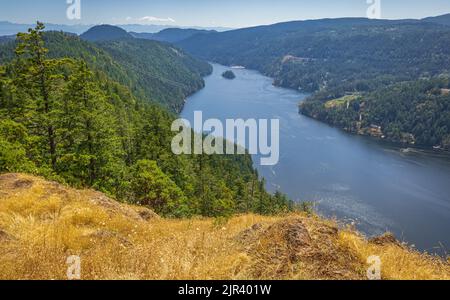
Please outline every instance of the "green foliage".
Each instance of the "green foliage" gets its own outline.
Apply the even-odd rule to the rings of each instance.
[[[192,215],[186,198],[180,188],[166,175],[160,169],[155,161],[143,160],[139,160],[133,168],[132,173],[131,186],[135,196],[135,201],[141,205],[147,205],[153,208],[158,214],[168,215],[178,217],[184,217]]]
[[[253,167],[250,155],[174,155],[171,150],[171,141],[175,134],[170,128],[175,116],[160,106],[137,99],[129,86],[116,81],[100,70],[91,71],[89,61],[105,59],[90,54],[83,60],[77,56],[70,58],[50,58],[44,44],[43,25],[39,23],[35,30],[19,35],[14,59],[0,68],[0,172],[28,172],[64,182],[76,187],[92,187],[122,201],[150,206],[162,215],[170,217],[188,217],[194,215],[225,217],[235,213],[254,212],[273,214],[285,211],[292,207],[291,203],[284,195],[278,194],[274,196],[268,194]],[[159,68],[171,70],[171,63],[164,64],[166,54],[162,52],[155,57],[160,58]],[[72,49],[82,49],[86,43],[73,38],[70,42]],[[174,80],[187,80],[175,76]],[[60,35],[55,35],[60,38],[72,38]]]
[[[26,155],[26,147],[28,140],[28,136],[26,128],[22,125],[10,120],[0,120],[0,172],[12,172],[23,171],[31,173],[35,172],[35,166],[28,158]]]
[[[98,43],[97,46],[110,54],[114,61],[120,64],[126,72],[126,76],[132,82],[133,92],[141,98],[150,101],[155,101],[162,104],[166,107],[175,112],[180,112],[184,104],[185,98],[204,87],[204,82],[202,76],[211,73],[212,70],[209,64],[201,62],[187,55],[181,50],[172,46],[153,41],[140,39],[123,39]]]
[[[442,76],[437,78],[405,82],[382,87],[372,92],[368,92],[352,101],[351,106],[327,107],[319,97],[313,97],[301,105],[301,112],[354,133],[363,133],[372,125],[380,126],[386,139],[396,142],[432,146],[440,146],[448,149],[448,138],[450,130],[450,95],[442,92],[450,87],[450,77]]]
[[[308,215],[312,215],[314,212],[314,203],[312,202],[302,202],[298,204],[298,208],[297,209],[302,212],[304,212]]]

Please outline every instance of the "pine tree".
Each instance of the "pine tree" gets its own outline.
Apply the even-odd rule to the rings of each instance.
[[[23,113],[22,117],[27,119],[28,126],[33,132],[33,134],[39,137],[38,143],[42,144],[47,146],[38,148],[47,150],[40,153],[46,162],[54,169],[56,168],[57,154],[57,150],[55,126],[55,106],[56,102],[60,101],[61,93],[60,91],[64,78],[62,74],[58,72],[66,62],[65,60],[57,60],[47,59],[47,54],[48,50],[44,47],[43,35],[43,31],[45,27],[42,23],[38,22],[35,29],[29,29],[28,33],[19,33],[17,37],[18,45],[15,51],[16,56],[15,65],[15,75],[14,82],[21,92],[18,96],[18,107]]]
[[[70,77],[64,93],[64,98],[58,111],[58,132],[61,137],[61,158],[58,164],[58,171],[69,173],[75,182],[79,180],[79,184],[87,186],[104,186],[109,177],[114,176],[114,171],[119,173],[123,165],[123,154],[121,140],[116,127],[117,123],[112,105],[108,102],[107,97],[99,88],[94,79],[93,74],[88,68],[85,62],[78,60],[75,71]]]

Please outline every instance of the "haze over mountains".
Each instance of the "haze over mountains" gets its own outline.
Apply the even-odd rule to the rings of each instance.
[[[149,24],[148,25],[138,24],[122,24],[118,25],[112,25],[127,31],[135,37],[170,42],[178,42],[188,38],[198,33],[202,33],[221,32],[233,30],[233,28],[217,27],[180,26],[176,26]],[[61,31],[81,35],[93,27],[98,26],[99,25],[87,24],[75,24],[71,25],[46,23],[46,31]],[[34,24],[22,24],[5,21],[0,21],[0,36],[12,36],[20,32],[26,32],[30,28],[34,26]],[[444,25],[450,25],[450,14],[425,18],[421,20],[396,20],[401,22],[410,21],[410,22],[421,21],[436,23]],[[293,21],[291,22],[284,22],[278,24],[290,24],[304,21]],[[104,26],[109,24],[100,24]],[[268,27],[273,25],[264,25]]]
[[[208,30],[223,31],[230,30],[230,28],[218,27],[205,28],[201,27],[192,26],[188,27],[180,26],[180,27],[164,25],[159,25],[151,24],[147,25],[139,24],[123,24],[119,25],[115,25],[129,32],[146,33],[156,33],[162,30],[169,28],[185,28],[203,30]],[[92,27],[97,25],[93,24],[82,24],[74,25],[56,24],[46,23],[46,31],[62,31],[70,33],[78,34],[82,34]],[[20,32],[26,32],[28,28],[32,28],[35,24],[21,24],[5,21],[0,21],[0,36],[14,35]]]
[[[200,34],[217,33],[217,31],[213,30],[186,29],[174,28],[169,28],[161,31],[157,33],[143,33],[129,32],[133,37],[152,40],[167,42],[172,43],[177,43],[189,38],[195,35]]]
[[[91,28],[79,36],[83,39],[89,41],[103,41],[121,39],[132,38],[151,40],[171,43],[175,43],[180,42],[198,34],[217,33],[217,31],[211,30],[188,29],[174,28],[168,28],[161,31],[157,33],[148,33],[128,32],[120,27],[116,26],[108,25],[99,25]]]

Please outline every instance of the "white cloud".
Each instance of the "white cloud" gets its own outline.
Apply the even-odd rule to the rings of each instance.
[[[176,21],[172,18],[168,17],[166,18],[162,18],[151,16],[145,16],[143,17],[138,19],[139,21],[144,22],[166,22],[175,23]]]

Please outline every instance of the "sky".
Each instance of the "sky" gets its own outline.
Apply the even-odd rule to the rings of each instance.
[[[380,1],[380,17],[386,19],[420,18],[450,13],[450,0],[303,0],[0,0],[0,21],[8,21],[18,23],[33,23],[37,20],[50,23],[65,24],[148,24],[180,26],[222,27],[237,28],[295,20],[343,17],[366,17],[368,9],[373,1]],[[80,19],[71,19],[67,18],[68,2],[80,1]],[[71,17],[76,16],[72,11]]]

